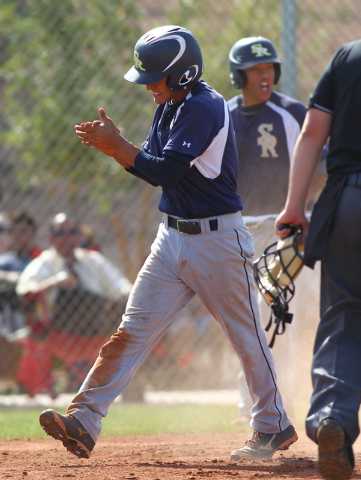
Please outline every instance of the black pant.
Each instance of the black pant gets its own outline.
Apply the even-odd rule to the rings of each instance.
[[[325,259],[322,263],[321,284],[321,320],[316,337],[312,370],[312,377],[314,389],[306,422],[307,434],[315,442],[318,425],[324,418],[331,417],[340,421],[351,441],[355,441],[359,433],[358,414],[360,404],[361,382],[361,187],[346,185],[343,190],[339,201],[328,241]]]

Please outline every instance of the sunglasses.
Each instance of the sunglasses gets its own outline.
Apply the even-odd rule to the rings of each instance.
[[[74,235],[74,236],[79,234],[79,230],[75,228],[74,229],[66,230],[59,230],[52,232],[54,236],[59,236]]]

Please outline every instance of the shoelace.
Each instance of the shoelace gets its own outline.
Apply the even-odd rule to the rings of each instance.
[[[246,440],[245,444],[250,446],[252,447],[256,446],[261,436],[263,436],[264,435],[260,432],[254,430],[246,439]]]

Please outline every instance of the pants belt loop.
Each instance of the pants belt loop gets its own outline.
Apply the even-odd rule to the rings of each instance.
[[[201,219],[201,223],[202,233],[209,233],[210,231],[209,225],[209,221],[204,219]]]
[[[218,229],[218,220],[217,218],[215,219],[209,220],[209,223],[210,231],[217,231]]]
[[[167,229],[169,228],[168,221],[168,214],[166,213],[164,213],[163,220],[165,228]]]

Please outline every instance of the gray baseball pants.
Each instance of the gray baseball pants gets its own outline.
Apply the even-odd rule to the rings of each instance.
[[[218,216],[218,230],[210,231],[209,219],[201,219],[202,234],[193,235],[182,234],[173,228],[168,227],[168,218],[166,214],[151,249],[151,253],[139,273],[129,297],[128,304],[119,329],[102,348],[97,359],[76,396],[67,410],[79,420],[96,442],[101,430],[101,419],[106,416],[109,408],[116,397],[124,390],[139,367],[167,329],[196,294],[214,318],[218,321],[230,342],[242,366],[253,403],[251,426],[256,430],[265,433],[277,433],[287,428],[291,422],[284,409],[282,399],[278,388],[273,358],[261,325],[253,276],[253,260],[254,250],[251,236],[243,221],[241,213]]]

